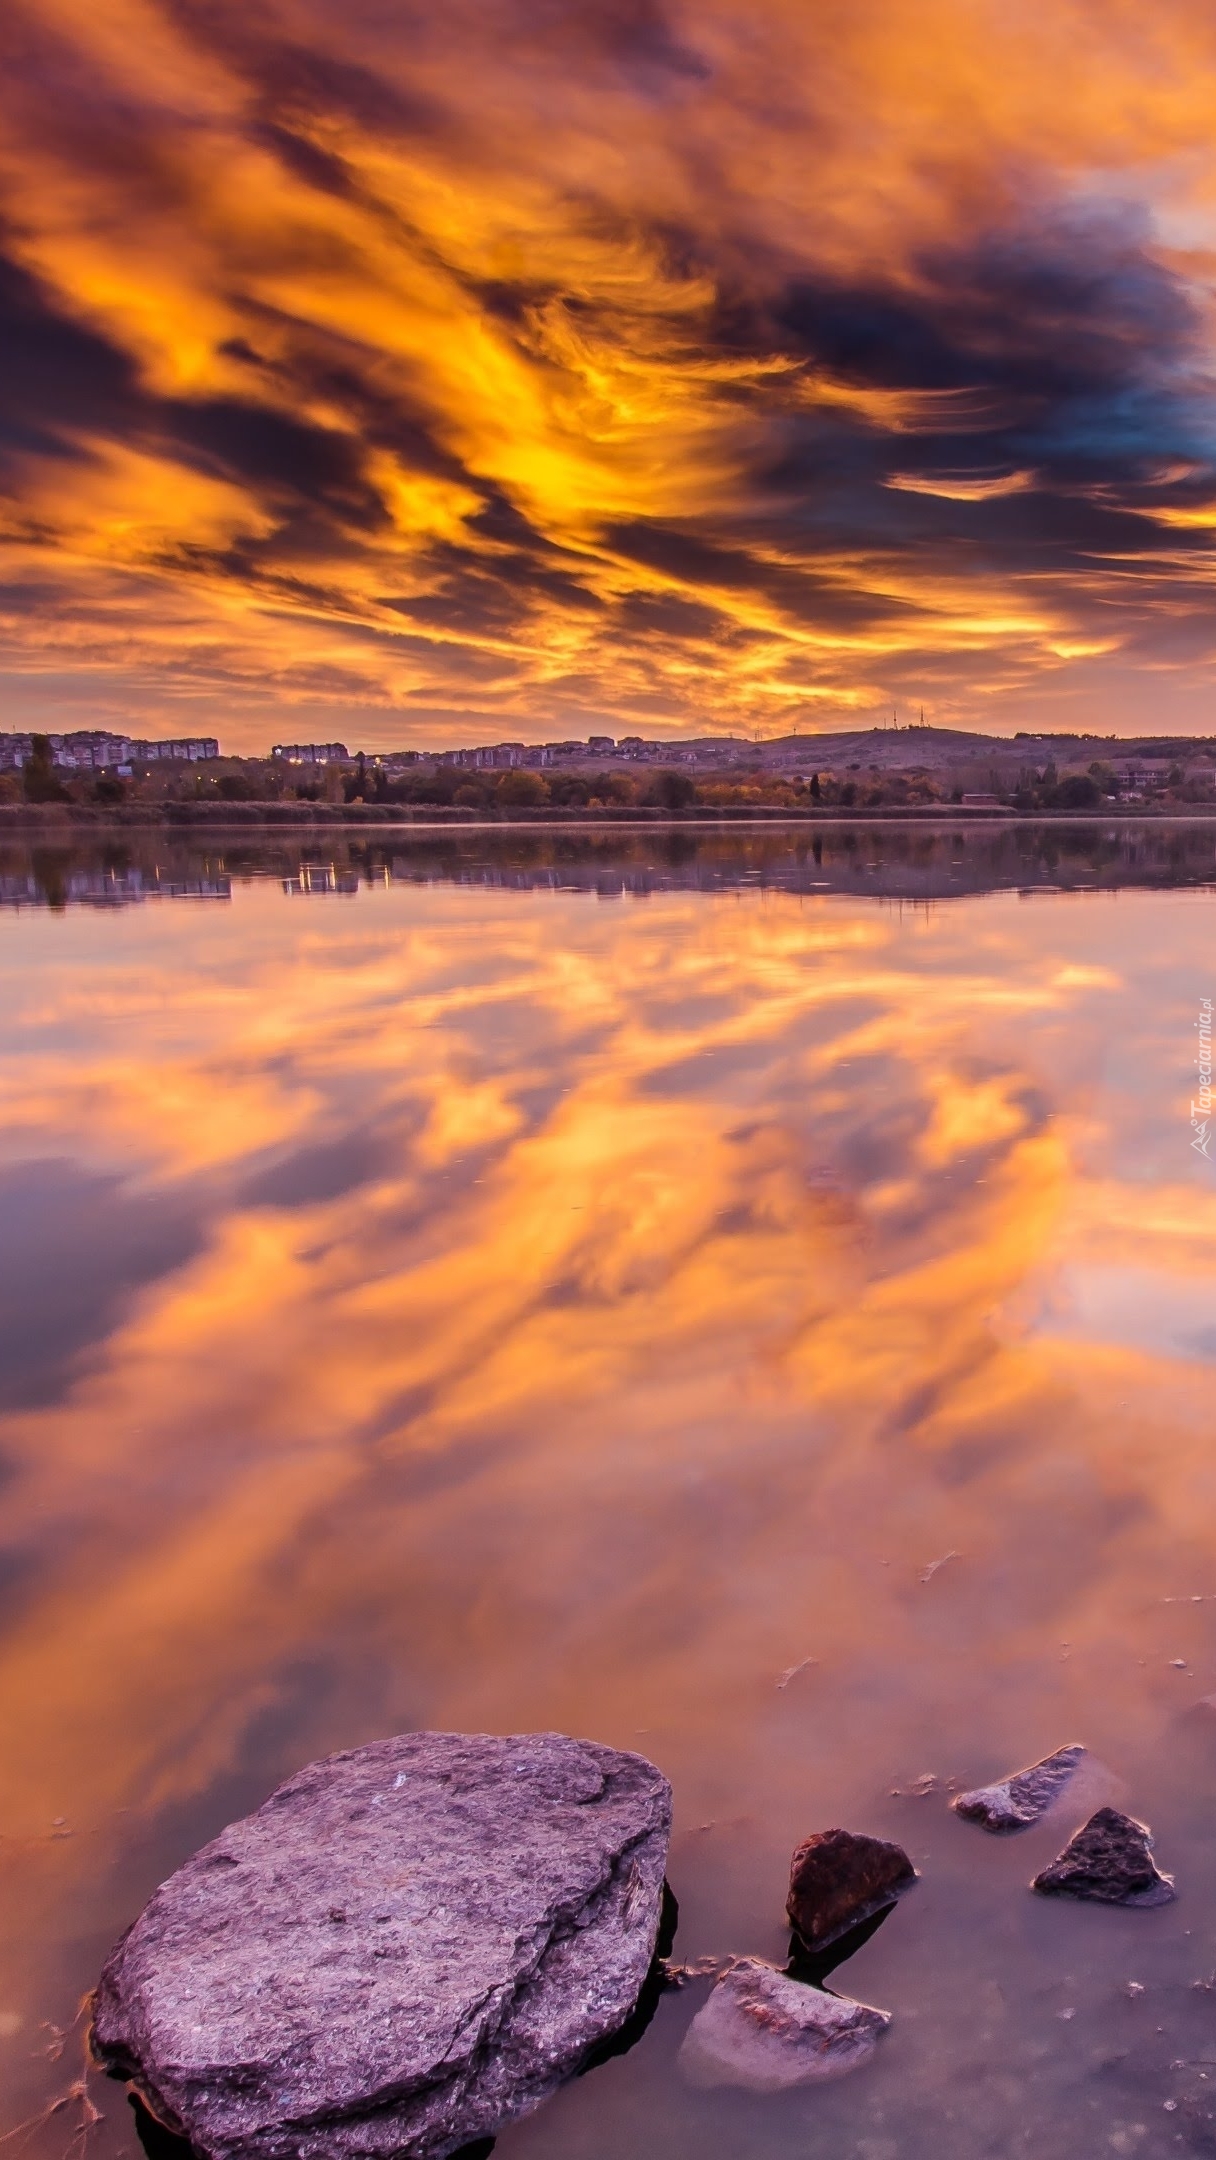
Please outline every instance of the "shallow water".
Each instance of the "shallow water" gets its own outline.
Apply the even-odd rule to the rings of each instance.
[[[674,2057],[707,1982],[665,1996],[643,2040],[500,2138],[499,2160],[756,2159],[897,2160],[1216,2153],[1216,1738],[1215,1167],[1190,1145],[1198,1016],[1216,992],[1216,827],[796,833],[397,836],[299,846],[255,839],[3,850],[0,887],[0,1462],[2,1466],[0,2132],[43,2111],[81,2075],[77,2007],[113,1939],[173,1865],[307,1757],[407,1727],[562,1728],[647,1752],[675,1781],[678,1957],[743,1950],[780,1958],[789,1850],[810,1829],[841,1823],[906,1843],[924,1881],[832,1983],[894,2012],[874,2062],[841,2083],[777,2099],[689,2090]],[[1035,1899],[1025,1886],[1073,1824],[993,1840],[949,1814],[948,1794],[1076,1738],[1089,1744],[1179,1880],[1174,1906],[1127,1913]],[[91,2078],[98,2160],[138,2151],[122,2089]],[[59,2160],[83,2118],[76,2098],[10,2149]]]

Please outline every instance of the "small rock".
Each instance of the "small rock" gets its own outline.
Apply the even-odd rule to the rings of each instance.
[[[672,1804],[668,1781],[643,1757],[554,1734],[494,1736],[413,1732],[310,1764],[253,1814],[225,1830],[162,1885],[108,1958],[97,1993],[91,2044],[101,2066],[133,2083],[156,2117],[213,2160],[437,2160],[533,2110],[628,2021],[638,2002],[657,1946]]]
[[[734,1961],[726,1956],[714,1954],[708,1954],[683,1963],[667,1959],[661,1961],[660,1972],[664,1985],[670,1988],[679,1989],[696,1980],[709,1977],[716,1978]]]
[[[926,1798],[938,1789],[938,1779],[932,1772],[923,1772],[905,1788],[896,1787],[890,1788],[889,1797],[907,1797]]]
[[[953,1811],[995,1833],[1015,1832],[1037,1823],[1062,1797],[1072,1783],[1088,1751],[1081,1744],[1071,1744],[999,1782],[959,1794],[951,1803]]]
[[[681,2070],[690,2083],[700,2087],[736,2086],[757,2092],[774,2092],[847,2074],[870,2057],[880,2033],[889,2025],[891,2014],[797,1981],[757,1958],[739,1959],[721,1978],[688,2029],[679,2056]]]
[[[1151,1855],[1153,1840],[1147,1828],[1112,1807],[1100,1808],[1069,1842],[1055,1861],[1034,1878],[1032,1888],[1042,1893],[1124,1905],[1155,1906],[1170,1902],[1175,1896],[1173,1879],[1159,1872]]]
[[[896,1844],[834,1828],[808,1837],[793,1853],[787,1911],[793,1929],[809,1950],[823,1949],[893,1903],[913,1887],[920,1877],[906,1853]]]

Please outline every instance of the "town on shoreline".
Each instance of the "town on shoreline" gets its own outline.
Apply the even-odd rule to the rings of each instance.
[[[225,756],[215,736],[140,740],[103,731],[0,735],[0,826],[110,817],[122,822],[208,823],[226,817],[294,823],[381,820],[475,822],[775,818],[883,816],[1193,815],[1216,811],[1216,739],[1022,733],[1008,738],[927,726],[891,726],[860,731],[789,735],[758,742],[728,735],[662,740],[592,736],[586,741],[516,742],[443,750],[352,751],[342,742],[277,744],[267,756]]]

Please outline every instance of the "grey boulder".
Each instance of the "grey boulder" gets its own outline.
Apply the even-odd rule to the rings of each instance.
[[[1099,1809],[1075,1835],[1054,1862],[1035,1877],[1032,1886],[1039,1893],[1131,1906],[1158,1906],[1172,1901],[1175,1895],[1173,1879],[1160,1873],[1152,1857],[1153,1840],[1148,1828],[1110,1806]]]
[[[551,1733],[506,1737],[416,1732],[314,1762],[197,1853],[158,1890],[106,1962],[96,1997],[91,2044],[102,2066],[129,2079],[156,2117],[212,2160],[363,2160],[399,2153],[434,2160],[536,2108],[630,2017],[655,1954],[671,1818],[670,1785],[645,1758]]]
[[[803,1983],[754,1957],[736,1961],[718,1981],[705,2005],[692,2020],[679,2054],[680,2069],[689,2083],[701,2087],[734,2086],[757,2092],[776,2092],[844,2075],[868,2060],[891,2014]]]
[[[960,1794],[951,1802],[954,1812],[994,1833],[1013,1833],[1038,1823],[1065,1795],[1086,1759],[1087,1750],[1078,1743],[1055,1750],[1051,1755],[997,1783]]]

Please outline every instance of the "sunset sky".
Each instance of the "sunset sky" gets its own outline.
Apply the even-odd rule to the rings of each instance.
[[[373,746],[631,732],[787,731],[871,723],[893,708],[957,727],[1216,731],[1216,310],[1216,10],[1195,0],[724,0],[103,0],[8,0],[0,33],[0,622],[3,636],[1,725],[216,732],[234,749],[335,732]]]

